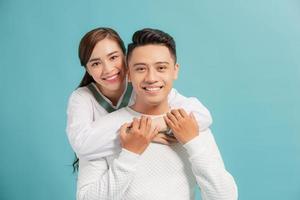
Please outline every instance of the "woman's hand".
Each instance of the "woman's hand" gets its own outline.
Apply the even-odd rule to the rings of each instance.
[[[152,142],[166,145],[171,145],[179,142],[178,141],[174,136],[172,136],[168,135],[163,133],[159,133],[153,138]]]
[[[127,123],[121,126],[120,133],[121,144],[122,148],[124,148],[130,151],[138,154],[142,154],[148,146],[155,136],[157,136],[158,132],[158,127],[152,128],[151,123],[151,118],[143,116],[142,115],[141,119],[134,118],[134,119],[132,123]]]
[[[165,134],[168,130],[169,129],[163,117],[160,117],[152,119],[152,127],[157,127],[159,128],[158,132],[160,132],[153,138],[152,142],[167,145],[171,145],[175,143],[178,143],[178,140],[172,135]]]
[[[197,136],[199,135],[199,128],[196,120],[193,114],[188,115],[183,109],[174,109],[164,117],[165,120],[167,124],[171,129],[174,135],[180,143],[184,144],[191,140]]]

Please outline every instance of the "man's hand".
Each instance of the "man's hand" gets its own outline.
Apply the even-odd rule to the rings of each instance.
[[[184,144],[188,142],[194,138],[199,135],[199,128],[196,120],[193,114],[188,115],[183,109],[174,109],[164,117],[164,119],[169,127],[170,127],[174,135],[180,143]]]
[[[138,154],[142,154],[148,146],[152,140],[158,133],[158,129],[157,127],[153,128],[151,126],[151,118],[143,116],[142,116],[140,120],[136,118],[135,117],[132,123],[127,123],[121,126],[120,130],[120,134],[121,146],[126,149],[130,151]]]

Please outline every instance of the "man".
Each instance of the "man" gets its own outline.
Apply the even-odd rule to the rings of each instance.
[[[144,29],[134,33],[132,42],[128,47],[127,59],[129,71],[129,78],[136,93],[136,101],[132,106],[121,109],[115,112],[115,122],[125,121],[130,122],[134,118],[133,122],[124,124],[121,128],[120,133],[121,143],[123,148],[117,160],[114,156],[105,158],[106,164],[102,161],[91,163],[86,163],[85,168],[79,176],[81,180],[94,180],[81,185],[81,189],[78,195],[78,199],[128,199],[133,200],[137,199],[154,200],[176,199],[181,200],[194,199],[193,189],[198,183],[203,200],[214,199],[218,200],[227,199],[237,199],[237,189],[233,178],[225,169],[221,156],[210,130],[206,129],[199,132],[198,124],[192,114],[187,114],[183,109],[173,109],[169,107],[167,97],[178,74],[179,66],[176,62],[176,52],[175,43],[172,37],[161,31],[153,29]],[[151,119],[163,116],[175,137],[180,143],[169,146],[151,143],[152,138],[157,134],[157,128],[151,127]],[[108,172],[110,176],[101,176]],[[114,169],[107,172],[110,167]]]

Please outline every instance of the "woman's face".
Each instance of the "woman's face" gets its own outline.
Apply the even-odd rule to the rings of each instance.
[[[90,58],[86,65],[88,73],[92,76],[102,93],[106,95],[111,94],[118,92],[123,89],[124,80],[126,75],[124,54],[123,54],[122,50],[116,41],[108,38],[105,38],[97,43],[93,50]]]

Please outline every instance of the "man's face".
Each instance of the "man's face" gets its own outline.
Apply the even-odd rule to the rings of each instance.
[[[177,78],[178,70],[178,64],[175,64],[174,59],[171,54],[168,48],[164,46],[160,45],[144,45],[146,46],[141,46],[134,49],[128,61],[129,73],[129,79],[132,83],[134,89],[136,93],[136,103],[141,103],[147,105],[158,105],[166,101],[169,93],[172,88],[173,82]]]

